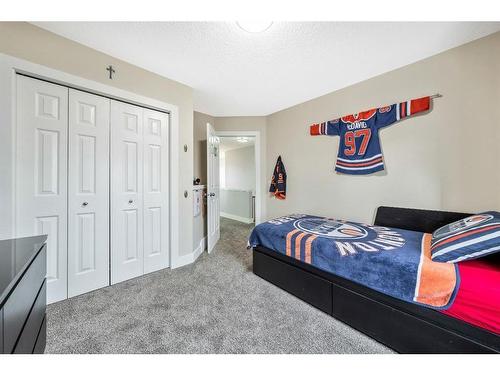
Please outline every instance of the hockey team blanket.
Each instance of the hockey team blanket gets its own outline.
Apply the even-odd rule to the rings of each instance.
[[[256,226],[250,236],[249,243],[250,247],[262,246],[294,258],[328,272],[345,278],[404,301],[423,305],[437,309],[446,309],[451,306],[459,284],[458,268],[455,264],[432,262],[430,252],[431,234],[417,232],[393,228],[375,226],[308,215],[292,215],[268,221]]]

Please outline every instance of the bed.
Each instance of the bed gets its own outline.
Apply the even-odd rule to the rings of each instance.
[[[455,280],[460,286],[452,289],[444,302],[435,308],[430,308],[424,304],[412,303],[404,300],[405,296],[395,297],[327,271],[272,249],[260,245],[255,247],[253,253],[253,272],[257,275],[384,344],[401,353],[500,353],[500,340],[495,321],[498,313],[495,304],[477,303],[486,297],[477,292],[477,283],[500,281],[500,256],[491,255],[484,259],[473,260],[458,264],[457,275],[467,275],[465,280]],[[465,218],[471,214],[388,207],[378,207],[374,225],[423,233],[429,233],[446,224]],[[302,248],[302,254],[307,256],[307,248]],[[484,309],[479,311],[474,311],[474,306]],[[487,278],[482,280],[477,277]]]

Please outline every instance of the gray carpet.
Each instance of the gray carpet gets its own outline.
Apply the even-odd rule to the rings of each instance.
[[[47,353],[389,353],[389,349],[256,276],[251,271],[251,252],[245,248],[251,226],[227,219],[222,219],[221,239],[212,254],[203,253],[194,264],[174,270],[164,270],[48,306]]]

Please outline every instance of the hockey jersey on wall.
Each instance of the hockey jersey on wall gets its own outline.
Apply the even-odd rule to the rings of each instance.
[[[430,106],[430,96],[416,99],[354,114],[318,124],[311,125],[310,134],[314,136],[318,135],[341,136],[335,170],[340,173],[349,174],[370,174],[384,169],[384,164],[378,132],[380,129],[412,115],[428,110]]]

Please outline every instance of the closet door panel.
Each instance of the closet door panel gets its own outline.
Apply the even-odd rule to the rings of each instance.
[[[112,284],[142,275],[144,271],[143,230],[143,108],[111,100],[111,188],[111,280]]]
[[[168,137],[169,131],[169,115],[164,113],[150,110],[144,110],[144,236],[144,273],[152,272],[169,266],[169,209],[168,204],[169,190],[169,151],[168,147],[169,141]]]
[[[47,233],[47,301],[51,303],[67,298],[67,184],[68,88],[19,75],[16,78],[17,91],[16,108],[17,119],[16,136],[16,235],[20,237]]]
[[[71,297],[109,285],[109,144],[110,100],[106,98],[75,90],[69,89],[69,133],[68,220],[68,295]]]

